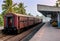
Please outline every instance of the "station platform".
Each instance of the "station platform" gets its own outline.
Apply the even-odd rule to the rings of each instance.
[[[47,22],[44,26],[43,25],[41,29],[40,27],[40,30],[28,41],[60,41],[60,29],[57,29],[57,27],[53,27],[48,23]]]

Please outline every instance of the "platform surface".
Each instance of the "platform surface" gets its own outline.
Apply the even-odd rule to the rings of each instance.
[[[57,27],[53,27],[48,23],[46,23],[36,34],[28,41],[60,41],[60,29],[57,29]]]

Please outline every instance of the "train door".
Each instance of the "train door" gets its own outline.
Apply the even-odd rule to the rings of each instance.
[[[9,27],[13,27],[13,17],[7,17],[7,26]]]
[[[18,28],[20,28],[20,17],[18,17]]]

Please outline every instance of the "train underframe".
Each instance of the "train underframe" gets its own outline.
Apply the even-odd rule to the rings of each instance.
[[[2,29],[3,34],[16,34],[17,32],[17,31],[16,27],[4,27],[3,31]]]
[[[27,27],[21,28],[23,29],[18,29],[15,27],[4,27],[3,31],[2,29],[3,34],[17,34],[22,33],[22,32],[34,27],[35,26],[41,23],[36,23],[38,24],[31,25]]]

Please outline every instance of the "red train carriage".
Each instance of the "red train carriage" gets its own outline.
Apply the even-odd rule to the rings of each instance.
[[[6,33],[18,33],[23,29],[27,27],[41,22],[41,19],[36,18],[32,16],[30,16],[19,14],[11,13],[9,13],[5,15],[4,18],[4,27],[3,32]]]

